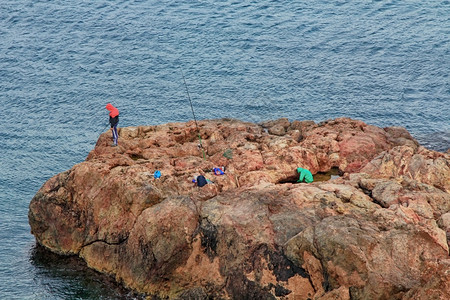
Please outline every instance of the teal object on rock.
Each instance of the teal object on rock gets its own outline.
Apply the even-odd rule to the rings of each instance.
[[[297,171],[300,175],[298,180],[296,181],[298,182],[302,182],[303,180],[307,183],[309,183],[313,182],[313,178],[312,174],[309,170],[305,169],[299,167],[298,169],[297,167]]]

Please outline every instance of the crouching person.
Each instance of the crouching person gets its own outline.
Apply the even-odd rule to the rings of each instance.
[[[299,173],[299,180],[298,178],[297,182],[303,182],[309,183],[313,182],[313,178],[312,174],[309,170],[302,168],[298,167],[300,168],[297,168],[297,172]]]

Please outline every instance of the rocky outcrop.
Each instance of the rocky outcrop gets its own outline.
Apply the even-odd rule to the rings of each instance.
[[[137,291],[165,299],[450,299],[450,267],[449,247],[450,225],[450,155],[428,150],[420,146],[404,128],[393,127],[384,129],[346,118],[323,122],[278,120],[255,124],[226,119],[198,122],[198,131],[195,122],[123,128],[119,130],[119,147],[110,147],[110,134],[103,134],[85,161],[47,181],[30,202],[29,219],[32,232],[40,244],[56,253],[81,256],[91,268],[115,277],[117,281]],[[307,168],[316,174],[338,168],[342,176],[329,181],[295,184],[297,167]],[[192,184],[193,176],[201,172],[213,182],[200,189]],[[225,175],[217,176],[210,171],[217,166],[226,168]],[[156,169],[163,175],[156,179],[152,175]]]

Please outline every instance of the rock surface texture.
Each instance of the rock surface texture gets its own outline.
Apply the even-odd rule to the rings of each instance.
[[[420,146],[405,129],[397,127],[379,128],[346,117],[319,123],[283,119],[256,124],[227,119],[200,121],[198,125],[203,148],[198,148],[199,138],[195,122],[123,128],[119,132],[119,147],[110,147],[111,139],[109,133],[102,134],[85,161],[48,180],[30,202],[29,223],[38,243],[56,253],[81,256],[91,268],[113,276],[125,286],[159,299],[450,299],[450,154],[431,151]],[[342,176],[326,181],[295,184],[297,167],[307,168],[314,174],[338,168]],[[191,180],[202,171],[213,182],[201,188],[195,187]],[[215,176],[210,169],[226,166],[225,175]],[[163,175],[156,180],[153,175],[156,169]]]

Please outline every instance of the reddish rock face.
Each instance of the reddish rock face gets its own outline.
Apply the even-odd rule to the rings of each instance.
[[[450,299],[449,275],[450,189],[450,155],[428,150],[418,145],[405,129],[396,127],[381,129],[347,117],[323,122],[278,120],[255,124],[223,119],[198,122],[203,149],[198,147],[199,135],[194,122],[123,128],[119,129],[119,147],[110,147],[110,134],[103,134],[85,161],[47,181],[30,203],[29,219],[32,232],[40,244],[56,253],[79,255],[94,269],[114,276],[118,281],[140,292],[172,299],[407,299]],[[296,182],[296,167],[308,168],[314,174],[338,167],[343,176],[330,181],[296,184],[280,182]],[[201,188],[195,186],[191,179],[202,173],[211,183]],[[225,175],[214,175],[211,169],[225,166]],[[153,175],[158,169],[162,176],[156,180]]]

